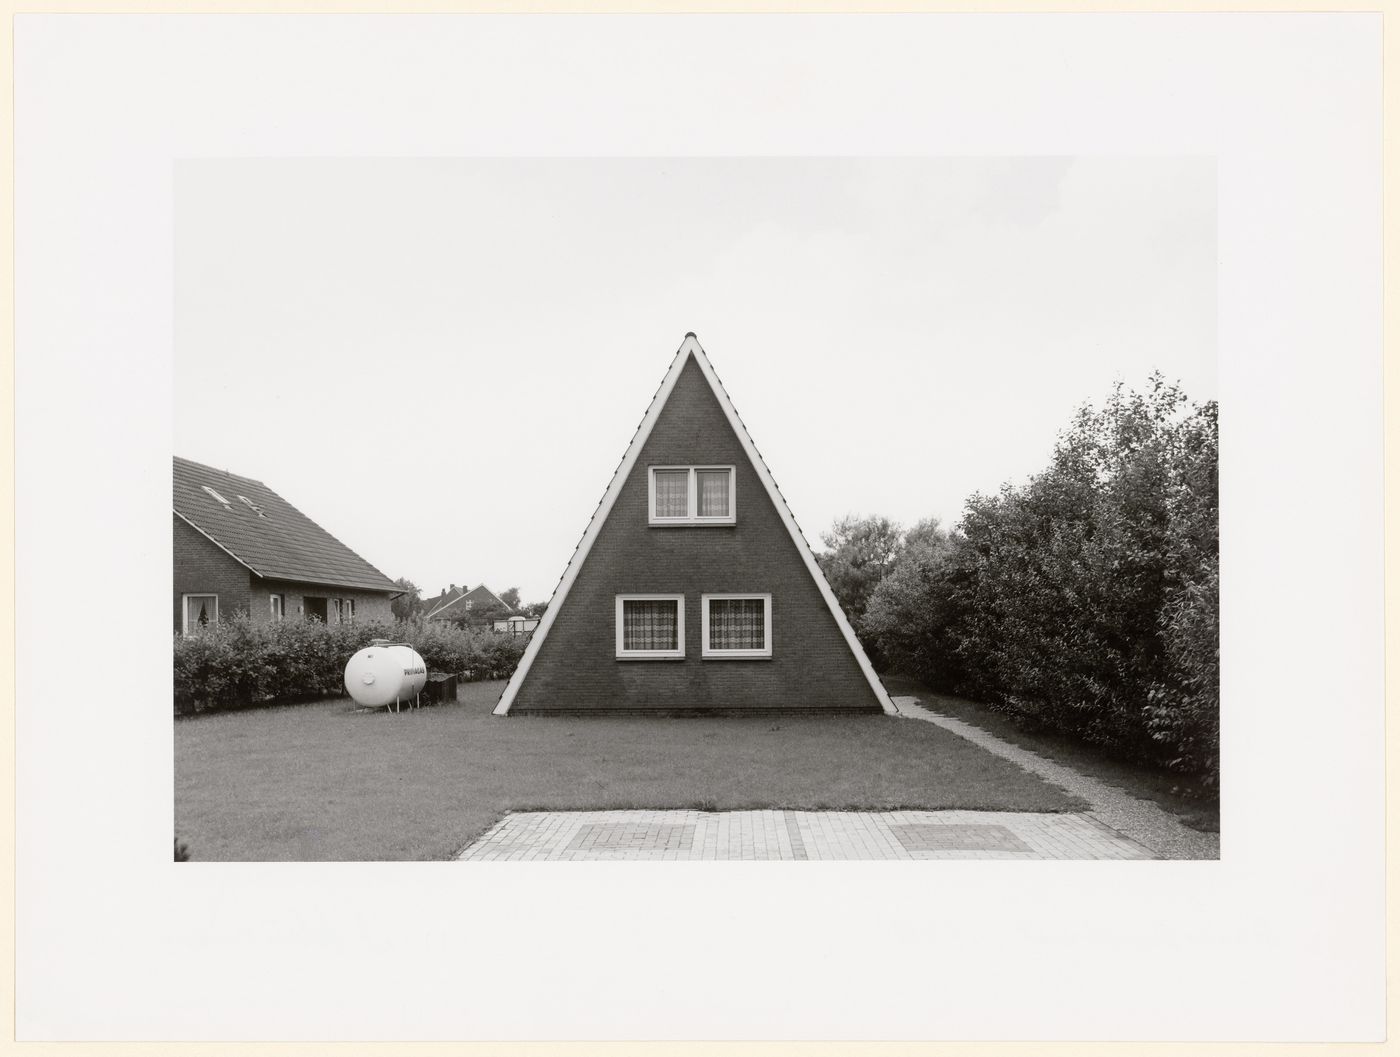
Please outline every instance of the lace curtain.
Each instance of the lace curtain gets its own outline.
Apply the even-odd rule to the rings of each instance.
[[[698,515],[704,517],[720,517],[729,515],[729,470],[702,470],[697,472],[698,488]]]
[[[709,645],[712,650],[762,650],[765,645],[764,600],[760,598],[740,599],[711,599],[709,603]]]
[[[623,650],[673,650],[678,647],[677,602],[673,600],[623,600]]]
[[[187,599],[187,626],[191,628],[204,627],[217,622],[217,604],[215,596],[206,595],[204,596],[192,596]]]
[[[674,517],[686,517],[688,513],[688,486],[689,470],[671,471],[659,471],[654,472],[655,484],[655,516],[659,518]]]

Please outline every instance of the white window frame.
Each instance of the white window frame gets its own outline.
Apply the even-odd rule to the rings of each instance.
[[[214,602],[214,612],[211,624],[218,624],[218,594],[207,592],[182,593],[182,634],[187,636],[191,633],[189,623],[189,600],[193,598],[212,598]]]
[[[757,659],[771,659],[773,634],[772,611],[772,593],[736,592],[732,593],[709,593],[701,595],[701,612],[702,624],[701,653],[702,659],[734,660]],[[762,599],[764,603],[764,646],[760,649],[712,649],[710,645],[710,601],[715,600],[735,600],[739,599]]]
[[[615,650],[617,660],[683,660],[685,656],[685,596],[681,594],[620,594],[615,597]],[[624,603],[628,601],[658,601],[673,600],[677,607],[677,647],[672,650],[624,650]]]
[[[724,526],[736,524],[736,469],[735,465],[715,464],[690,464],[686,465],[656,465],[648,467],[648,507],[649,525],[656,527]],[[658,471],[688,471],[687,514],[683,517],[658,517],[656,511],[656,499],[655,476]],[[729,512],[726,516],[698,516],[698,486],[697,471],[727,471],[729,475]]]
[[[281,593],[269,593],[270,616],[275,621],[281,621],[285,619],[285,595]]]

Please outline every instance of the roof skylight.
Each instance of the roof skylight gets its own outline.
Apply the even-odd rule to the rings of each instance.
[[[202,486],[203,490],[220,503],[227,509],[232,509],[228,500],[210,486]]]

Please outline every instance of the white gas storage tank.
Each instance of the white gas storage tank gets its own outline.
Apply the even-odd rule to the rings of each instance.
[[[422,657],[408,644],[375,639],[370,645],[354,654],[346,665],[344,680],[347,692],[360,705],[366,707],[394,706],[396,711],[401,702],[415,702],[426,680],[426,664]]]

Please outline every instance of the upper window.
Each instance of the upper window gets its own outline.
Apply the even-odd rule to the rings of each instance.
[[[649,525],[735,525],[735,474],[733,466],[690,466],[654,466],[649,468]]]
[[[183,598],[183,633],[187,635],[218,622],[218,596],[214,594],[185,594]]]
[[[618,659],[682,659],[684,655],[684,598],[678,595],[616,595],[616,655]]]
[[[704,594],[702,598],[702,657],[710,659],[762,659],[772,657],[771,594]]]

